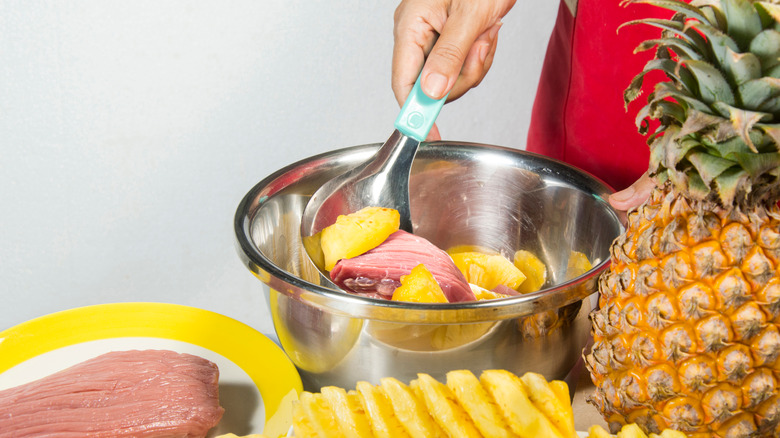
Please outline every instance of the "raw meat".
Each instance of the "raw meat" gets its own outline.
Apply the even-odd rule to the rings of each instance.
[[[48,437],[202,437],[221,420],[224,409],[219,405],[218,384],[219,372],[216,364],[197,356],[164,350],[138,350],[107,353],[30,383],[0,391],[0,438]]]
[[[409,274],[416,265],[423,264],[429,270],[441,287],[449,302],[474,301],[475,297],[463,274],[457,268],[448,254],[423,238],[404,231],[397,231],[389,236],[384,242],[372,250],[353,258],[340,260],[330,273],[331,279],[338,286],[351,292],[376,298],[390,299],[394,290],[400,285],[400,276]]]
[[[498,284],[497,286],[492,289],[492,292],[498,293],[503,295],[514,296],[520,295],[520,293],[516,290],[509,287],[503,284]]]

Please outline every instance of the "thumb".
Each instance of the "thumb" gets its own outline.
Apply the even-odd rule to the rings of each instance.
[[[434,99],[441,99],[451,90],[457,80],[469,52],[476,39],[484,30],[479,27],[479,23],[470,21],[468,17],[463,15],[454,15],[449,18],[446,26],[429,54],[422,71],[421,82],[422,92]]]
[[[642,204],[645,200],[646,201],[655,185],[653,181],[646,172],[635,182],[630,186],[623,190],[610,195],[609,202],[614,209],[622,211],[627,211]]]

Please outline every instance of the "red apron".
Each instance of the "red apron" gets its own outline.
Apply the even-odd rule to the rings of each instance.
[[[648,168],[649,152],[645,136],[638,134],[634,116],[645,102],[654,82],[663,77],[660,73],[646,76],[642,95],[625,111],[622,94],[632,79],[654,55],[654,50],[633,54],[634,50],[641,41],[660,36],[660,30],[644,24],[623,27],[617,32],[619,25],[630,20],[646,16],[671,17],[669,11],[646,5],[619,6],[619,0],[579,0],[576,14],[572,14],[568,6],[562,1],[547,51],[533,109],[526,150],[549,156],[576,166],[600,178],[617,190],[625,188],[641,176]]]

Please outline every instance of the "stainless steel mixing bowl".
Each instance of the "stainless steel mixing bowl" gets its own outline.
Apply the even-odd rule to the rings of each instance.
[[[591,175],[560,162],[518,150],[479,144],[440,142],[422,145],[415,159],[410,182],[411,208],[414,231],[444,249],[459,245],[479,245],[512,257],[517,249],[530,250],[548,266],[548,281],[542,291],[505,299],[455,304],[416,304],[378,300],[351,295],[328,287],[306,254],[300,238],[300,219],[308,199],[324,182],[371,157],[379,144],[340,149],[296,162],[268,176],[249,191],[237,208],[234,224],[239,253],[244,263],[263,283],[279,342],[300,371],[306,390],[316,390],[328,384],[352,389],[360,379],[377,384],[382,377],[391,376],[407,383],[423,371],[440,380],[452,369],[469,369],[476,373],[497,367],[519,373],[535,370],[549,379],[563,379],[579,359],[591,333],[588,314],[597,303],[597,277],[608,265],[610,244],[622,230],[618,217],[605,200],[611,189]],[[566,277],[572,250],[585,254],[594,268],[575,278]]]

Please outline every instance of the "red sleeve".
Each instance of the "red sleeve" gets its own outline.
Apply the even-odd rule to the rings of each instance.
[[[615,189],[620,190],[631,184],[647,170],[649,155],[646,138],[637,132],[634,116],[645,100],[642,96],[625,110],[623,100],[623,92],[633,78],[653,56],[653,51],[632,53],[640,42],[660,35],[660,31],[646,25],[626,26],[617,31],[621,24],[636,18],[664,14],[662,9],[646,5],[619,6],[619,0],[579,0],[576,15],[572,13],[563,1],[550,39],[534,104],[526,149],[561,160],[585,170],[605,181]],[[646,77],[643,96],[652,89],[652,84],[660,75],[651,74]]]

